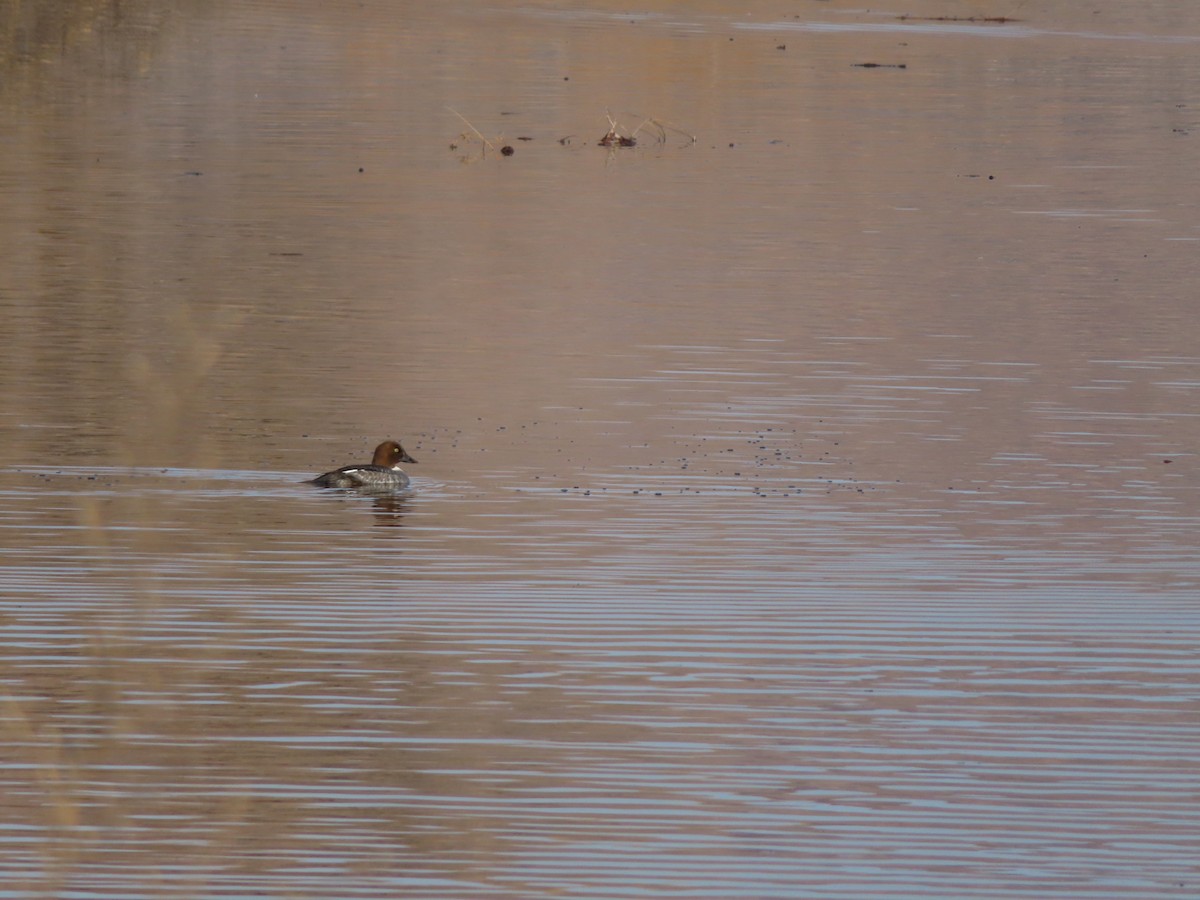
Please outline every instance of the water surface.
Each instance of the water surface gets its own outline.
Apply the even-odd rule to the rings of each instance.
[[[964,3],[869,11],[853,4],[676,6],[411,4],[339,8],[301,2],[3,11],[0,309],[0,584],[3,820],[0,897],[1193,897],[1198,890],[1200,505],[1196,485],[1200,344],[1195,315],[1199,16],[1189,4]],[[368,455],[387,436],[414,454],[413,491],[384,499],[313,490],[303,479]],[[597,147],[611,120],[637,147]]]

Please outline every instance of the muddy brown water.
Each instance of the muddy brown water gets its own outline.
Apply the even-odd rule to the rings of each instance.
[[[839,1],[807,4],[238,4],[2,6],[0,377],[0,898],[359,897],[1158,898],[1200,894],[1200,511],[1196,456],[1200,425],[1200,8],[1191,3],[926,3],[876,11]],[[315,491],[300,480],[368,455],[383,437],[399,437],[414,456],[412,492],[385,499]],[[637,147],[599,148],[611,118]]]

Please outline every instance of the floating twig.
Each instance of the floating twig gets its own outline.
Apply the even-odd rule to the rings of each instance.
[[[494,153],[497,147],[490,141],[458,111],[450,107],[445,107],[451,112],[455,114],[458,118],[462,120],[484,146],[485,150],[490,148]],[[451,143],[451,149],[454,150],[458,149],[457,144]],[[470,137],[465,133],[461,136],[464,141]]]
[[[654,133],[656,143],[665,144],[669,133],[679,134],[687,138],[692,145],[696,143],[697,137],[672,124],[653,117],[644,117],[642,121],[632,132],[623,133],[617,121],[606,110],[606,117],[609,123],[609,128],[607,132],[599,141],[600,146],[611,147],[631,147],[636,146],[639,134],[644,130],[650,131]]]
[[[609,123],[609,130],[598,142],[600,146],[609,147],[632,147],[636,145],[636,138],[632,135],[622,135],[615,119],[606,110],[606,117]]]
[[[694,144],[698,141],[696,136],[671,123],[647,116],[633,133],[635,137],[646,125],[652,125],[657,131],[657,143],[666,143],[668,133],[674,133],[687,138],[690,144]]]

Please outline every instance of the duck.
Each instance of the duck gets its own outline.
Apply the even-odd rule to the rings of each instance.
[[[411,483],[408,475],[399,467],[400,462],[414,464],[418,461],[407,453],[398,441],[386,440],[376,446],[371,464],[361,465],[348,465],[320,475],[308,482],[320,487],[375,491],[387,490],[392,491],[404,489]]]

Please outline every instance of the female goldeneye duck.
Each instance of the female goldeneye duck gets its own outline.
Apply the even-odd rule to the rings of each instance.
[[[389,440],[381,443],[376,447],[371,465],[349,465],[316,477],[309,482],[321,487],[351,489],[397,490],[409,486],[409,477],[399,467],[400,463],[417,463],[397,441]]]

